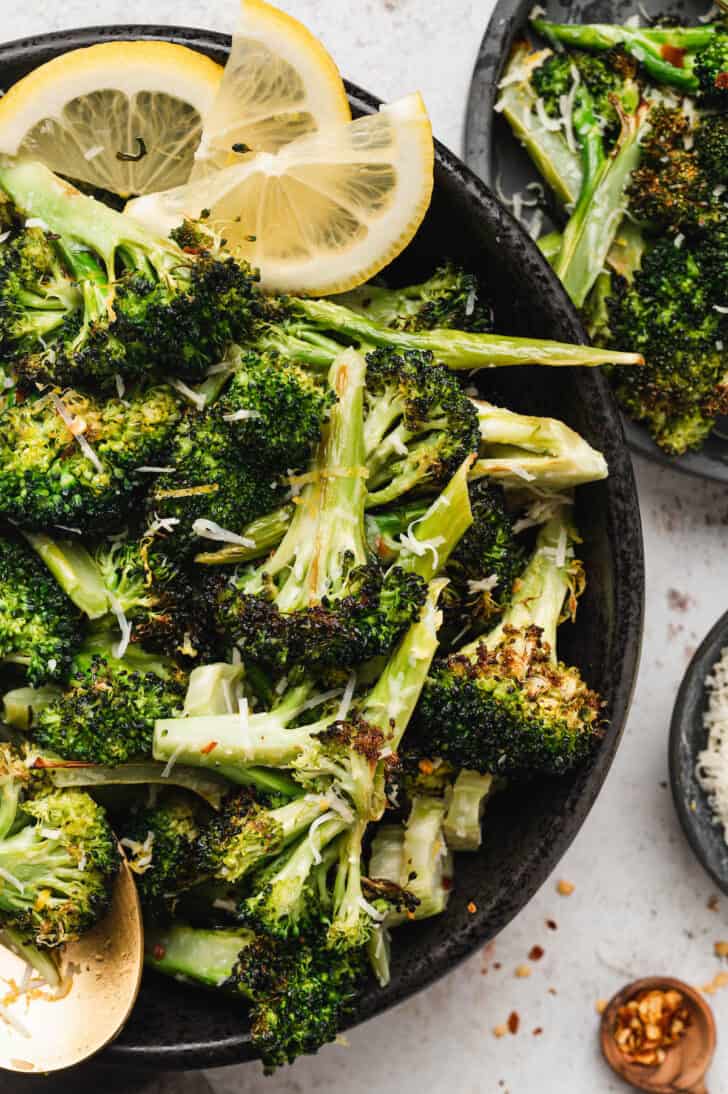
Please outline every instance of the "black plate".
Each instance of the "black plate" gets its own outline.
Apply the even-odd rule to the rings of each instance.
[[[497,89],[514,41],[527,30],[528,15],[534,5],[534,0],[499,0],[483,38],[473,74],[466,117],[465,158],[468,165],[489,185],[497,189],[496,180],[507,195],[521,189],[525,184],[540,178],[528,156],[515,139],[507,122],[493,110],[498,94]],[[656,445],[645,428],[624,416],[624,430],[631,450],[665,466],[715,481],[728,482],[728,440],[718,434],[725,432],[728,439],[728,422],[724,419],[698,452],[692,452],[679,457],[670,456]],[[549,19],[560,22],[622,22],[636,11],[649,14],[678,12],[691,21],[704,14],[709,5],[701,0],[644,0],[637,6],[636,0],[577,0],[573,3],[543,0]],[[579,322],[575,311],[574,322]]]
[[[728,612],[717,621],[694,655],[686,671],[676,700],[670,729],[669,750],[670,777],[673,797],[680,822],[695,855],[723,892],[728,893],[728,845],[725,840],[722,826],[716,824],[705,793],[699,784],[695,772],[696,759],[707,742],[707,733],[703,725],[703,714],[707,704],[705,680],[728,642]]]
[[[640,518],[632,470],[616,407],[604,378],[594,369],[503,369],[482,388],[494,399],[507,400],[512,407],[561,416],[605,453],[611,469],[610,479],[578,492],[577,518],[584,538],[583,557],[590,580],[576,625],[565,629],[562,654],[574,660],[606,700],[609,729],[590,762],[570,777],[501,795],[489,813],[485,845],[479,854],[459,857],[456,890],[446,915],[408,928],[395,937],[392,983],[383,991],[373,986],[362,998],[356,1020],[370,1017],[428,985],[493,936],[523,907],[554,867],[578,831],[596,797],[612,761],[624,725],[638,663],[644,584]],[[566,295],[527,236],[478,179],[441,145],[437,145],[433,204],[424,223],[391,275],[413,280],[448,255],[490,280],[499,331],[577,341],[583,337]],[[113,1064],[129,1067],[189,1068],[226,1065],[253,1057],[243,1012],[229,1000],[147,974],[132,1020],[106,1056]],[[0,86],[6,88],[35,66],[63,52],[103,40],[160,39],[192,46],[224,63],[231,39],[211,32],[171,27],[124,26],[71,31],[0,46]],[[352,109],[359,114],[375,111],[379,101],[348,84]],[[478,911],[471,915],[465,907],[472,899]]]

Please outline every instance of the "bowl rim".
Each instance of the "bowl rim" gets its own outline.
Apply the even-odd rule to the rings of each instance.
[[[578,793],[572,790],[562,809],[566,818],[555,834],[551,830],[520,868],[529,874],[523,897],[514,903],[501,902],[490,913],[490,925],[477,913],[471,917],[466,930],[453,933],[447,951],[431,962],[422,964],[400,992],[394,984],[366,995],[347,1028],[357,1025],[420,991],[451,970],[507,924],[537,891],[574,839],[596,799],[612,763],[623,732],[636,681],[640,655],[644,609],[644,566],[641,522],[633,471],[616,402],[604,376],[589,368],[590,395],[598,400],[605,419],[604,430],[614,443],[610,463],[614,488],[607,479],[607,507],[614,528],[619,517],[619,550],[615,550],[614,619],[620,623],[621,646],[616,652],[622,669],[614,675],[610,693],[612,711],[609,727],[589,769],[585,784]],[[217,54],[229,52],[231,36],[202,28],[148,24],[111,24],[45,33],[0,44],[0,67],[32,58],[39,65],[48,56],[110,40],[162,40]],[[522,227],[467,165],[439,142],[435,140],[435,162],[466,192],[504,237],[530,249],[530,257],[553,287],[554,309],[566,339],[581,343],[587,341],[570,300],[541,254]],[[127,1068],[187,1069],[230,1065],[255,1058],[246,1030],[234,1037],[153,1045],[115,1042],[103,1054],[105,1062]],[[382,101],[348,81],[344,82],[353,109],[363,113],[374,112]]]
[[[687,756],[683,731],[704,711],[706,694],[705,679],[728,642],[728,610],[718,619],[705,636],[693,655],[680,683],[672,714],[668,743],[669,776],[674,806],[685,837],[697,860],[722,892],[728,894],[728,873],[720,871],[715,861],[717,852],[706,838],[706,824],[703,815],[708,806],[705,793],[697,781],[695,773],[696,752],[691,748]],[[690,807],[695,796],[706,808],[699,810]],[[728,850],[724,854],[728,861]]]
[[[497,130],[495,104],[498,94],[498,85],[513,43],[525,24],[527,15],[532,6],[532,0],[497,0],[479,47],[469,89],[464,128],[464,162],[490,186],[494,185],[495,153]],[[672,457],[659,447],[644,426],[620,412],[627,443],[631,451],[665,468],[705,480],[728,483],[728,444],[724,458],[704,449]],[[574,307],[574,323],[579,328],[581,342],[589,340]]]

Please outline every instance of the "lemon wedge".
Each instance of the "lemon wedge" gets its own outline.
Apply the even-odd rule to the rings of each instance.
[[[205,120],[201,143],[197,153],[193,178],[238,161],[247,152],[275,152],[295,138],[329,125],[350,121],[351,115],[343,81],[333,60],[322,45],[300,22],[262,0],[241,0],[240,19],[218,93]]]
[[[126,197],[166,189],[187,182],[202,133],[203,119],[213,105],[222,76],[222,68],[204,55],[182,46],[160,42],[129,41],[104,43],[69,52],[44,64],[16,83],[0,101],[0,152],[38,159],[53,171]]]
[[[127,212],[163,235],[186,219],[204,219],[209,228],[226,242],[227,249],[260,269],[262,285],[271,290],[323,295],[345,291],[371,278],[402,251],[416,232],[429,206],[433,183],[433,141],[429,118],[420,94],[413,94],[381,108],[378,113],[295,139],[275,153],[264,153],[168,192],[138,198],[127,205]]]

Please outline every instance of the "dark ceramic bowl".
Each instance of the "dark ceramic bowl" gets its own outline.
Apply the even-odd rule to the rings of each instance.
[[[707,705],[705,679],[720,657],[721,651],[728,643],[728,612],[717,621],[694,655],[686,671],[676,700],[670,729],[669,748],[670,782],[677,814],[686,836],[695,855],[723,892],[728,893],[728,850],[722,826],[716,824],[705,793],[698,782],[695,771],[697,756],[706,745],[707,733],[703,725],[703,714]]]
[[[622,732],[637,668],[643,607],[643,567],[640,519],[632,471],[617,411],[606,382],[597,370],[517,369],[490,374],[481,389],[495,400],[505,399],[514,408],[563,417],[606,454],[612,474],[607,481],[578,491],[577,519],[584,538],[583,556],[589,581],[576,626],[565,628],[562,654],[578,663],[590,684],[603,694],[610,728],[590,762],[569,777],[500,795],[489,811],[485,842],[480,854],[459,857],[456,891],[446,915],[400,931],[395,939],[392,982],[384,991],[372,986],[361,999],[356,1020],[372,1016],[429,984],[501,930],[538,889],[573,839],[595,799],[610,766]],[[579,342],[583,336],[565,295],[531,241],[476,177],[442,146],[437,145],[433,204],[415,240],[397,262],[391,276],[414,279],[447,256],[482,274],[491,287],[499,331]],[[253,1057],[244,1012],[228,1000],[151,975],[146,975],[139,1000],[130,1022],[107,1056],[114,1064],[127,1067],[191,1068],[225,1065]],[[167,40],[191,46],[224,63],[231,40],[211,32],[168,27],[118,26],[49,35],[0,47],[0,86],[7,87],[37,65],[65,51],[104,40],[138,38]],[[354,86],[347,87],[354,112],[369,113],[377,109],[378,101]],[[475,915],[466,911],[469,900],[478,905]]]
[[[465,141],[465,158],[468,165],[490,186],[510,195],[540,177],[525,151],[515,139],[508,124],[493,108],[498,96],[497,88],[515,40],[528,30],[528,16],[534,0],[498,0],[483,38],[473,74],[467,111]],[[671,457],[656,445],[645,428],[625,417],[623,423],[628,444],[632,450],[666,467],[721,482],[728,482],[728,419],[722,419],[701,450],[678,457]],[[708,5],[701,0],[645,0],[638,5],[635,0],[544,0],[548,17],[557,22],[622,22],[637,10],[643,16],[673,11],[694,22],[705,12]],[[574,310],[573,321],[578,325],[579,321]]]

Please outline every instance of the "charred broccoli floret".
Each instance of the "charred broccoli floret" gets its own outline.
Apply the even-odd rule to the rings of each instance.
[[[47,228],[49,245],[58,256],[51,279],[65,285],[56,265],[68,271],[68,279],[76,285],[75,298],[64,303],[64,320],[54,328],[45,314],[48,291],[55,300],[53,287],[40,294],[43,307],[36,306],[37,275],[21,281],[15,309],[29,312],[24,320],[4,327],[4,349],[9,352],[19,373],[29,381],[40,379],[63,385],[89,379],[106,388],[114,386],[116,376],[138,381],[154,367],[191,379],[202,379],[209,366],[219,361],[229,344],[247,333],[259,298],[256,276],[246,265],[202,251],[183,250],[175,242],[152,235],[136,221],[75,190],[37,162],[0,161],[0,184],[22,215],[40,219]],[[47,261],[40,268],[41,278],[48,278]]]
[[[151,529],[159,538],[158,548],[170,556],[185,557],[206,541],[218,539],[225,531],[236,534],[257,517],[271,510],[279,503],[283,493],[279,467],[258,467],[236,439],[230,424],[224,422],[214,409],[199,413],[191,412],[183,420],[166,460],[175,470],[156,480],[147,501]]]
[[[116,842],[103,810],[85,793],[75,790],[52,791],[33,796],[30,772],[22,755],[6,744],[0,747],[0,865],[3,879],[0,888],[0,926],[18,931],[27,942],[44,947],[53,947],[76,939],[94,925],[108,909],[119,861]]]
[[[728,113],[704,116],[695,130],[694,138],[696,155],[705,174],[715,186],[728,184]]]
[[[699,86],[699,100],[707,106],[714,106],[725,110],[728,105],[728,33],[719,33],[695,56],[694,70]]]
[[[179,791],[165,793],[153,805],[133,814],[124,827],[120,842],[134,875],[141,904],[146,917],[156,922],[165,921],[173,915],[179,894],[198,880],[198,871],[195,856],[195,845],[207,815],[203,810],[200,800]]]
[[[476,410],[455,377],[442,367],[433,365],[432,354],[406,350],[401,354],[386,348],[381,348],[367,355],[364,424],[365,461],[368,473],[366,482],[368,507],[383,505],[412,490],[436,487],[445,483],[469,454],[477,451],[479,436]]]
[[[620,52],[613,58],[613,52],[600,55],[593,55],[580,50],[573,50],[568,52],[552,53],[534,71],[531,77],[533,87],[543,102],[547,114],[558,119],[563,115],[564,99],[571,93],[576,77],[579,85],[584,87],[591,97],[605,136],[610,143],[619,133],[620,123],[615,101],[623,86],[623,76],[613,62],[623,57]]]
[[[242,354],[227,390],[216,406],[216,410],[239,446],[251,462],[269,473],[271,468],[295,468],[306,462],[319,439],[325,417],[334,399],[332,391],[317,380],[315,373],[302,367],[294,360],[271,351],[264,353],[247,352]]]
[[[81,304],[81,291],[63,267],[55,246],[40,228],[19,228],[12,223],[5,230],[9,235],[0,247],[0,347],[6,360],[20,357],[26,352],[36,350],[40,340],[66,337],[76,328],[75,315]]]
[[[710,432],[717,417],[728,410],[728,389],[725,384],[726,363],[723,348],[728,332],[726,316],[714,308],[720,301],[713,296],[722,283],[707,271],[713,252],[706,242],[685,240],[679,249],[670,239],[660,239],[646,255],[631,283],[618,279],[608,302],[610,336],[616,345],[629,343],[644,350],[648,364],[636,374],[616,369],[613,377],[619,399],[631,417],[646,423],[655,440],[667,451],[676,455],[699,446]],[[716,274],[726,286],[725,243],[715,251]]]
[[[352,1013],[354,1000],[364,979],[365,961],[363,951],[333,954],[320,945],[304,945],[298,940],[287,942],[258,936],[247,930],[207,930],[175,925],[167,929],[146,931],[147,966],[169,975],[212,987],[219,987],[251,1003],[252,1040],[260,1053],[267,1070],[292,1062],[302,1054],[313,1053],[335,1038],[348,1015]]]
[[[362,417],[365,362],[355,351],[344,351],[331,368],[330,383],[339,398],[331,412],[328,427],[309,472],[303,478],[304,485],[289,530],[272,557],[255,569],[245,571],[219,589],[218,617],[220,628],[244,649],[246,658],[280,669],[302,662],[312,666],[349,666],[386,651],[415,617],[424,599],[425,585],[419,576],[395,566],[386,573],[369,552],[364,529],[364,506],[367,492]]]
[[[124,401],[115,398],[104,402],[77,391],[32,395],[22,402],[13,402],[0,413],[0,511],[23,528],[46,530],[54,526],[74,531],[95,530],[125,516],[137,495],[149,485],[149,475],[139,472],[140,467],[157,464],[180,417],[180,407],[171,389],[160,385],[131,395]]]
[[[480,290],[477,279],[471,274],[449,263],[439,267],[424,283],[397,288],[390,288],[376,284],[367,284],[337,297],[337,302],[354,311],[368,316],[378,323],[393,329],[414,331],[438,328],[453,328],[485,332],[492,331],[492,316],[489,304],[480,301]]]
[[[73,656],[81,643],[81,631],[78,612],[51,575],[24,543],[16,539],[0,538],[0,660],[17,664],[25,669],[28,680],[33,684],[66,679]]]
[[[148,653],[136,646],[130,647],[122,659],[116,658],[108,643],[92,639],[74,660],[70,681],[64,693],[36,713],[30,734],[37,744],[64,759],[111,766],[150,756],[155,720],[169,716],[182,707],[185,691],[186,675],[170,661]]]
[[[586,685],[577,669],[556,660],[556,629],[566,601],[572,595],[573,582],[577,579],[571,544],[573,534],[562,516],[553,518],[540,532],[535,553],[522,576],[512,602],[497,628],[432,668],[413,721],[413,746],[420,755],[444,759],[458,768],[502,774],[561,774],[586,757],[600,730],[600,700]]]

